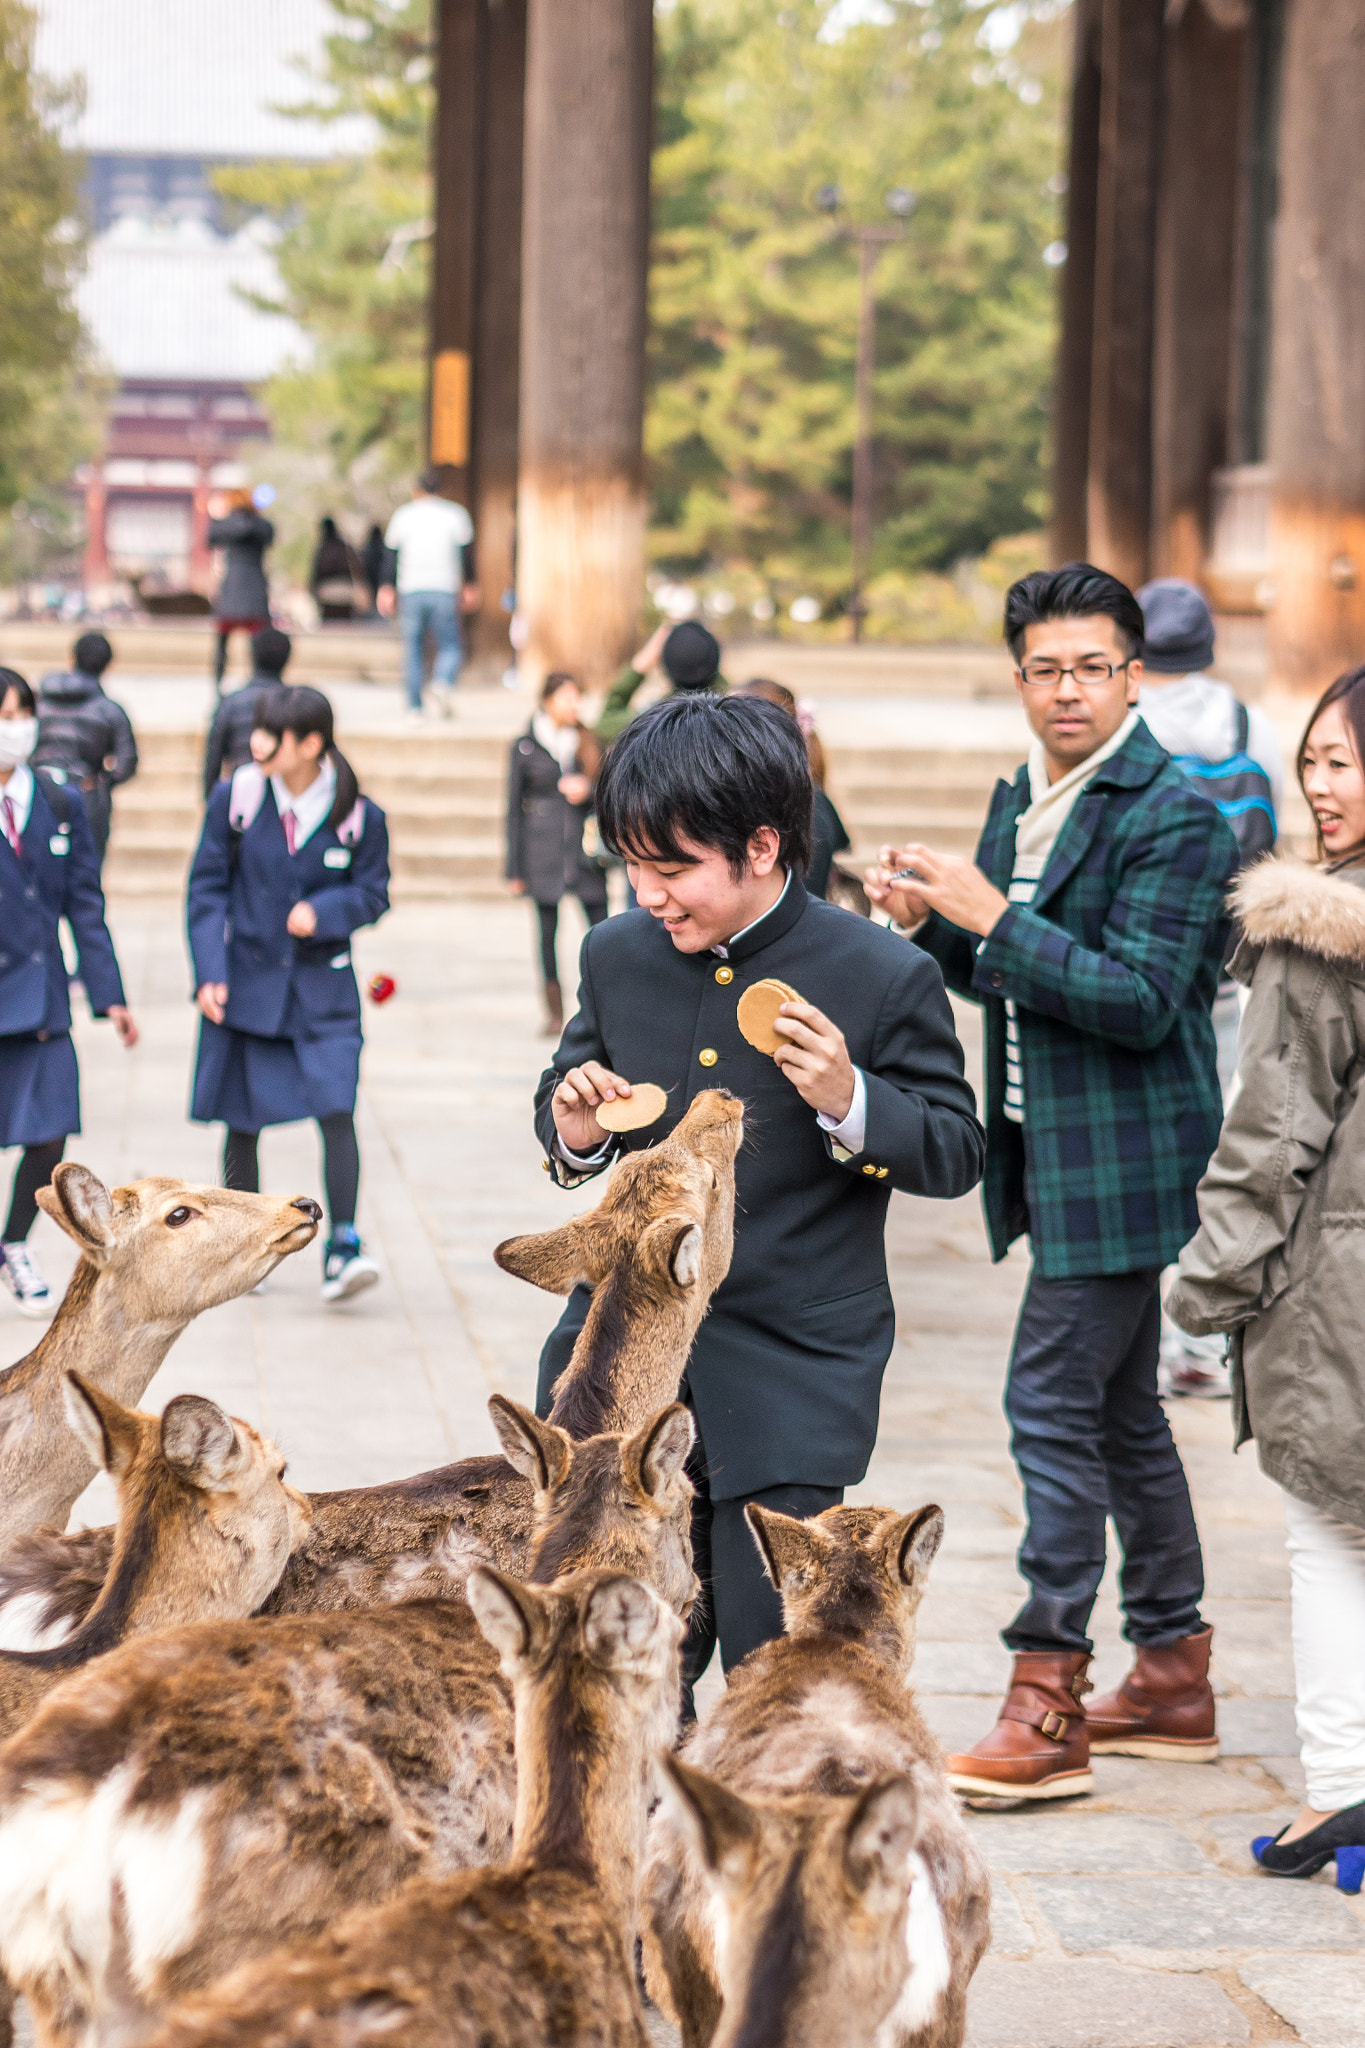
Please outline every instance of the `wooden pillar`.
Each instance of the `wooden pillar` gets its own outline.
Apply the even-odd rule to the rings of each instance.
[[[1280,204],[1275,247],[1267,452],[1272,470],[1271,541],[1275,595],[1269,621],[1271,678],[1305,692],[1317,692],[1340,671],[1365,659],[1365,302],[1365,219],[1359,198],[1365,186],[1365,38],[1359,0],[1291,0],[1285,24],[1280,131]]]
[[[516,577],[516,504],[518,464],[524,114],[527,0],[485,0],[487,15],[484,49],[483,97],[484,111],[476,269],[475,344],[471,405],[472,512],[476,528],[476,557],[481,600],[472,635],[475,653],[506,660],[510,616],[501,606]]]
[[[1092,358],[1094,338],[1095,251],[1100,105],[1100,43],[1102,0],[1076,0],[1066,219],[1067,259],[1060,279],[1061,318],[1054,406],[1054,466],[1049,548],[1055,565],[1085,557],[1087,550],[1087,502]]]
[[[438,0],[436,11],[436,104],[433,131],[434,223],[430,320],[429,457],[442,474],[443,493],[468,505],[470,496],[471,386],[475,347],[476,272],[483,119],[483,63],[486,17],[486,0]]]
[[[1152,499],[1152,312],[1161,101],[1164,0],[1102,0],[1101,81],[1095,251],[1094,342],[1092,357],[1088,461],[1087,550],[1090,559],[1136,587],[1148,574]]]
[[[1192,0],[1166,30],[1160,188],[1156,240],[1153,375],[1151,573],[1200,580],[1209,548],[1212,474],[1229,460],[1228,440],[1232,406],[1240,172],[1249,37],[1234,13],[1223,27],[1202,0]]]
[[[524,207],[518,592],[529,626],[527,667],[533,677],[562,666],[599,685],[630,651],[638,626],[643,587],[645,507],[642,451],[652,78],[652,0],[529,0]]]

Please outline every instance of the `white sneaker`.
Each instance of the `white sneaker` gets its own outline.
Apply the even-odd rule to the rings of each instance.
[[[1230,1369],[1226,1357],[1212,1357],[1181,1348],[1168,1351],[1164,1347],[1159,1361],[1158,1390],[1162,1397],[1191,1397],[1207,1399],[1229,1399],[1231,1395]]]
[[[324,1259],[324,1279],[321,1292],[323,1303],[328,1304],[346,1299],[375,1285],[381,1277],[377,1263],[365,1253],[358,1237],[352,1234],[348,1237],[335,1237],[329,1243]]]
[[[54,1306],[49,1288],[36,1265],[26,1241],[0,1244],[0,1277],[22,1315],[35,1319],[51,1315]]]

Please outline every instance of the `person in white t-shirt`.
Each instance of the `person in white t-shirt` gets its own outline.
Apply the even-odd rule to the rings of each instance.
[[[474,609],[479,593],[472,572],[473,524],[466,507],[439,495],[439,473],[427,470],[420,478],[409,503],[393,513],[383,540],[396,564],[396,574],[379,587],[376,606],[386,618],[397,611],[405,647],[405,681],[410,716],[421,716],[426,638],[430,634],[435,650],[431,682],[443,710],[449,715],[453,687],[463,659],[459,612]]]

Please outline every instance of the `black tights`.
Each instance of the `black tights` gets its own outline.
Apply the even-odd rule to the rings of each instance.
[[[539,939],[542,976],[546,982],[558,982],[557,937],[559,906],[557,902],[548,904],[540,903],[536,905],[539,923]],[[590,898],[586,899],[579,897],[590,926],[595,926],[606,918],[608,911],[606,899]]]
[[[359,1181],[359,1155],[353,1115],[340,1111],[317,1120],[322,1142],[325,1187],[332,1234],[339,1228],[354,1225]],[[258,1147],[259,1133],[227,1130],[223,1162],[223,1184],[228,1188],[249,1192],[260,1192]]]
[[[36,1193],[50,1181],[54,1168],[62,1159],[66,1140],[65,1136],[40,1144],[26,1147],[15,1170],[10,1208],[3,1235],[4,1242],[19,1243],[26,1239],[37,1214]]]

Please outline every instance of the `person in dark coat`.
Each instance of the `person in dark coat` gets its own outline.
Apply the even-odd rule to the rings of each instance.
[[[734,1258],[694,1342],[681,1389],[698,1422],[694,1558],[703,1586],[685,1652],[688,1684],[704,1669],[718,1639],[726,1669],[782,1628],[779,1598],[765,1578],[742,1513],[750,1499],[802,1517],[830,1507],[864,1474],[877,1434],[880,1387],[896,1326],[885,1261],[884,1227],[891,1190],[954,1199],[980,1177],[985,1143],[937,963],[885,929],[812,898],[799,881],[810,850],[811,779],[802,735],[788,715],[760,700],[697,694],[657,704],[632,721],[606,758],[595,795],[602,839],[624,858],[641,907],[590,929],[581,948],[579,1007],[536,1091],[535,1126],[556,1184],[573,1188],[625,1150],[650,1145],[677,1123],[698,1091],[723,1086],[745,1101],[748,1136],[738,1158]],[[765,977],[786,981],[803,999],[784,1005],[778,1029],[789,1042],[773,1060],[746,1042],[736,1019],[740,994]],[[595,1107],[647,1079],[668,1089],[665,1119],[646,1129],[610,1137],[596,1121]],[[537,1405],[545,1414],[591,1299],[579,1286],[542,1352]]]
[[[598,740],[605,746],[613,743],[635,714],[632,707],[634,697],[650,672],[660,667],[672,693],[687,694],[698,692],[723,693],[727,686],[720,670],[720,646],[715,636],[700,620],[690,619],[673,626],[661,625],[615,679],[608,691],[595,729]]]
[[[42,1316],[52,1308],[51,1295],[26,1243],[36,1214],[36,1193],[49,1182],[70,1135],[80,1132],[79,1074],[70,1032],[69,980],[58,928],[65,918],[76,945],[79,974],[94,1016],[109,1016],[126,1048],[137,1044],[138,1031],[129,1011],[105,917],[97,854],[80,789],[73,780],[60,784],[30,765],[38,733],[37,700],[22,675],[0,668],[0,1147],[22,1146],[0,1249],[0,1279],[23,1315]]]
[[[289,635],[269,625],[251,636],[253,672],[249,681],[220,699],[207,737],[204,768],[204,794],[206,802],[216,784],[252,760],[251,739],[262,704],[281,684],[293,648]]]
[[[363,566],[355,551],[345,539],[331,516],[324,516],[320,523],[318,544],[315,550],[310,575],[309,587],[324,622],[350,621],[355,615],[355,591],[357,580],[363,576]]]
[[[591,926],[608,915],[606,880],[600,861],[584,850],[584,838],[601,751],[592,733],[582,724],[582,698],[576,678],[564,672],[550,672],[542,686],[541,701],[527,732],[513,744],[509,758],[506,877],[513,892],[527,895],[537,908],[546,1034],[558,1036],[564,1022],[557,956],[558,905],[565,894],[576,893]]]
[[[828,898],[835,854],[849,849],[851,842],[841,817],[825,789],[826,765],[823,747],[812,720],[787,687],[769,678],[753,678],[740,687],[740,695],[757,696],[777,705],[798,723],[806,746],[813,784],[812,846],[810,865],[803,880],[809,893],[822,899]]]
[[[230,636],[237,629],[253,634],[270,624],[269,589],[263,559],[275,536],[273,525],[256,509],[250,491],[234,490],[224,495],[220,515],[211,518],[206,535],[209,548],[225,550],[226,559],[222,581],[214,600],[215,631],[214,688],[221,693]]]
[[[386,546],[383,528],[377,522],[371,524],[362,553],[364,574],[370,593],[372,611],[376,609],[380,589],[395,582],[396,563],[392,552]]]
[[[349,948],[353,931],[378,920],[388,910],[388,837],[384,812],[360,794],[353,770],[334,744],[331,703],[316,689],[281,687],[263,703],[252,739],[253,762],[213,789],[189,879],[187,918],[196,997],[202,1018],[191,1111],[194,1121],[225,1123],[224,1184],[251,1192],[259,1188],[258,1138],[263,1127],[312,1118],[321,1129],[330,1230],[324,1253],[323,1302],[335,1302],[377,1282],[380,1269],[365,1253],[355,1226],[360,1162],[354,1124],[362,1034],[359,996]]]
[[[39,733],[32,764],[75,780],[81,789],[85,810],[101,865],[107,849],[112,811],[111,791],[137,775],[139,751],[127,712],[105,694],[101,680],[113,658],[111,645],[103,633],[89,632],[78,638],[72,652],[73,670],[44,677],[38,691]]]

